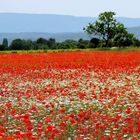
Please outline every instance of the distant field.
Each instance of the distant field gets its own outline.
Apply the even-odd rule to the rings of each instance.
[[[26,53],[26,51],[10,52],[0,55],[0,140],[70,140],[140,140],[140,52],[114,52],[88,51],[83,50],[82,52],[63,52],[55,53],[51,51],[50,53]],[[28,51],[31,52],[43,52],[41,51]]]
[[[0,51],[0,53],[41,53],[44,52],[42,53],[51,52],[67,52],[82,51],[104,51],[119,52],[140,52],[140,48],[135,47],[125,48],[117,48],[113,47],[115,48],[102,48],[88,49],[66,49],[52,50],[27,50],[29,51],[25,50],[16,50],[4,51]]]

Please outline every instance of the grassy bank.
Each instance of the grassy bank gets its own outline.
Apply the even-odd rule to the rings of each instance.
[[[118,52],[140,52],[140,48],[136,47],[122,48],[117,48],[113,47],[115,48],[102,48],[88,49],[65,49],[51,50],[14,50],[0,51],[0,53],[41,53],[56,52],[66,52],[81,51],[103,51]]]

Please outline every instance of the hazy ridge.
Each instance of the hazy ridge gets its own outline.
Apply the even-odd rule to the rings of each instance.
[[[35,40],[36,39],[40,37],[49,38],[51,37],[56,38],[57,41],[62,41],[66,39],[74,39],[78,40],[80,38],[89,39],[89,35],[88,37],[83,31],[83,27],[87,25],[89,22],[93,22],[98,18],[94,17],[81,17],[62,15],[40,14],[30,14],[4,13],[0,13],[0,41],[4,38],[8,38],[9,42],[10,41],[16,38],[29,39]],[[118,21],[122,23],[127,27],[129,31],[133,33],[140,39],[140,18],[134,18],[120,17],[116,17]]]

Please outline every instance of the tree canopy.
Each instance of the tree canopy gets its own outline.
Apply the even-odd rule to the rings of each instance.
[[[125,28],[123,24],[119,23],[114,17],[116,14],[114,12],[108,11],[110,12],[105,12],[100,14],[99,17],[99,19],[94,23],[90,23],[84,28],[85,32],[89,34],[89,35],[93,35],[99,38],[105,42],[105,47],[109,47],[113,45],[113,43],[117,43],[115,44],[120,45],[118,42],[122,43],[123,41],[123,43],[129,41],[130,44],[130,41],[134,38],[133,34],[128,33],[127,29]]]

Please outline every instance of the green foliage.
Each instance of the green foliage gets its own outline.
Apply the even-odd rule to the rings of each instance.
[[[102,40],[103,40],[105,44],[104,43],[104,47],[109,47],[113,46],[113,45],[115,41],[115,45],[120,46],[120,44],[123,45],[128,46],[126,45],[130,45],[132,44],[133,36],[132,34],[128,33],[128,32],[124,26],[124,25],[118,22],[117,21],[114,17],[116,15],[115,13],[110,11],[111,12],[106,12],[102,13],[99,15],[99,19],[94,23],[89,23],[89,25],[88,26],[84,28],[85,32],[86,32],[90,35],[93,35],[98,37]]]
[[[95,48],[99,47],[100,40],[97,38],[92,38],[89,43],[89,47],[91,48]]]
[[[56,49],[56,40],[54,38],[50,38],[47,43],[49,49]]]
[[[20,50],[21,49],[22,51],[23,47],[23,43],[21,39],[17,39],[13,40],[10,46],[11,50]]]
[[[133,41],[133,45],[137,47],[140,47],[140,40],[139,40],[136,38],[134,38]]]
[[[39,38],[36,40],[36,44],[47,44],[48,42],[49,41],[43,38]]]
[[[65,40],[65,41],[57,44],[59,50],[60,49],[73,49],[77,48],[77,41],[71,40]]]
[[[56,49],[56,42],[54,38],[50,38],[49,40],[42,38],[40,38],[36,40],[35,45],[35,49],[44,49],[42,50],[51,49]]]
[[[117,34],[115,34],[113,42],[114,42],[114,46],[123,47],[129,46],[133,44],[133,40],[135,39],[134,35],[130,33],[129,34],[127,30],[124,26],[124,25],[119,23],[119,24],[116,25],[116,29],[115,32]]]
[[[33,48],[33,45],[31,40],[26,40],[28,41],[20,39],[16,39],[14,40],[13,40],[10,46],[10,49],[13,50],[29,50]]]
[[[8,40],[5,38],[4,37],[2,44],[4,47],[4,49],[7,49],[8,47]]]
[[[5,46],[0,44],[0,51],[1,51],[5,50]]]
[[[37,44],[35,49],[38,50],[48,50],[49,48],[47,44]]]
[[[33,41],[31,40],[23,40],[23,42],[25,45],[24,44],[25,50],[32,50],[34,47]]]
[[[89,47],[89,41],[87,40],[79,39],[77,46],[79,49],[85,49]]]

